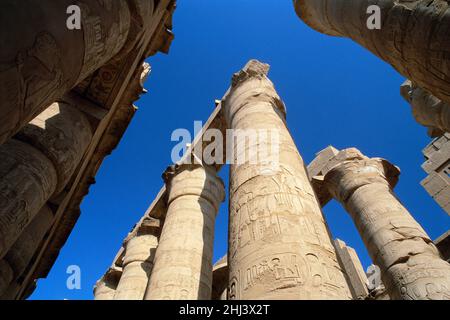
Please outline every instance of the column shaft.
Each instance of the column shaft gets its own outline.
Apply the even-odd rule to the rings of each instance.
[[[267,76],[269,66],[256,61],[250,61],[245,68],[234,76],[231,90],[224,102],[224,112],[228,127],[236,133],[238,140],[240,134],[253,135],[256,131],[258,141],[253,141],[244,146],[245,154],[260,154],[259,150],[251,150],[257,146],[279,153],[268,162],[265,156],[253,163],[254,159],[248,158],[230,167],[230,207],[229,248],[228,261],[230,270],[229,299],[347,299],[351,297],[348,286],[338,262],[328,229],[316,197],[307,176],[303,161],[286,126],[284,105]],[[270,142],[262,132],[278,135],[278,141]],[[238,142],[233,148],[238,157],[244,152],[239,150]]]
[[[166,172],[166,182],[169,191],[168,202],[168,209],[155,259],[154,266],[145,298],[147,300],[173,300],[177,299],[186,300],[211,300],[212,276],[212,261],[215,219],[220,204],[224,198],[224,187],[222,182],[216,175],[214,169],[198,166],[182,165],[173,167]]]
[[[115,1],[82,1],[77,2],[81,12],[81,30],[71,30],[67,29],[67,21],[70,15],[66,13],[69,6],[75,3],[71,0],[60,0],[49,5],[47,1],[23,0],[19,6],[16,0],[4,0],[2,4],[2,10],[0,18],[0,37],[3,43],[10,45],[2,47],[0,59],[3,63],[0,74],[0,144],[4,142],[49,105],[60,98],[82,80],[98,69],[121,51],[127,41],[134,20],[128,4],[132,1],[119,0]],[[150,0],[146,2],[154,3]]]
[[[57,172],[58,183],[54,194],[59,193],[64,188],[74,172],[92,139],[92,129],[88,119],[82,112],[77,109],[77,106],[61,101],[52,104],[45,110],[25,126],[21,130],[14,138],[32,146],[42,152],[54,165]],[[83,103],[81,99],[79,103]]]
[[[57,195],[65,186],[74,172],[91,140],[92,134],[89,122],[83,114],[74,107],[65,103],[55,103],[24,127],[18,135],[13,139],[0,146],[0,259],[5,254],[24,229],[49,199],[53,195]]]
[[[157,237],[151,234],[141,235],[132,238],[126,243],[125,256],[123,262],[123,272],[114,297],[115,300],[143,300],[153,265],[154,256],[158,242]]]
[[[12,139],[0,146],[0,258],[2,258],[20,235],[23,230],[39,211],[54,192],[57,184],[57,177],[55,168],[50,160],[35,148],[17,140]]]
[[[397,1],[390,0],[294,0],[297,13],[301,19],[310,26],[320,32],[330,35],[348,37],[366,48],[391,65],[404,76],[410,79],[419,86],[450,105],[450,59],[448,52],[450,25],[450,7],[447,0],[424,1],[420,0]],[[375,19],[379,19],[381,25],[374,24]],[[381,9],[378,11],[369,10],[373,8]]]
[[[395,183],[399,174],[399,170],[383,159],[368,159],[361,155],[359,159],[344,161],[334,166],[326,173],[324,182],[332,195],[341,202],[352,217],[359,232],[375,264],[380,267],[382,279],[392,299],[450,299],[450,264],[440,258],[438,251],[426,233],[394,195],[391,188]]]
[[[39,246],[45,235],[51,226],[54,216],[52,211],[48,206],[44,206],[34,218],[32,222],[28,225],[0,263],[5,267],[0,267],[0,297],[3,296],[8,288],[14,280],[21,276],[34,256],[36,250]]]

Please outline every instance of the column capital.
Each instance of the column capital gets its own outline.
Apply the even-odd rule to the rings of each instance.
[[[428,134],[432,137],[440,136],[450,130],[450,105],[444,102],[428,92],[419,87],[410,80],[406,80],[401,86],[400,91],[404,99],[410,104],[414,118],[420,124],[428,128]]]
[[[108,269],[102,277],[96,283],[95,287],[99,287],[97,286],[101,283],[112,283],[117,285],[121,276],[122,276],[122,268],[116,266],[112,266],[108,268]]]
[[[159,236],[161,228],[161,224],[159,219],[156,219],[151,217],[148,217],[144,218],[140,226],[138,227],[136,235],[138,236],[143,235],[148,235]]]
[[[202,167],[202,165],[198,163],[192,162],[193,163],[188,163],[182,162],[184,163],[178,163],[168,166],[164,172],[163,171],[162,178],[163,180],[166,185],[170,185],[175,177],[182,172],[186,171],[191,171]]]
[[[236,114],[245,107],[249,107],[248,100],[256,99],[261,103],[265,102],[271,104],[280,112],[282,117],[286,119],[286,108],[282,100],[276,91],[274,85],[268,77],[270,66],[257,60],[250,60],[243,69],[234,74],[231,81],[231,88],[223,100],[223,106],[225,119],[229,127]],[[260,112],[257,110],[253,110],[253,112]]]
[[[148,235],[156,237],[156,238],[160,236],[161,229],[160,220],[152,217],[145,217],[135,229],[134,231],[130,232],[123,242],[123,247],[126,248],[127,244],[133,239],[137,237],[144,236]]]
[[[386,160],[381,158],[369,158],[364,155],[356,148],[349,148],[341,151],[329,161],[328,165],[322,171],[324,178],[324,185],[334,198],[344,203],[353,193],[357,189],[365,185],[376,183],[380,184],[384,184],[390,188],[394,188],[398,181],[400,173],[400,169]]]
[[[174,200],[179,197],[189,195],[198,196],[207,199],[218,211],[220,204],[225,200],[225,188],[224,183],[221,178],[217,176],[216,170],[212,167],[205,165],[192,163],[192,164],[183,163],[169,166],[162,175],[165,183],[169,192],[168,205]]]
[[[270,70],[270,65],[261,62],[253,59],[248,62],[243,69],[233,74],[232,79],[232,88],[236,87],[242,83],[248,80],[253,78],[258,79],[267,79],[268,74]]]

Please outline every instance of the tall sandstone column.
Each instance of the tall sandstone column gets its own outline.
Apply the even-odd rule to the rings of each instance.
[[[419,86],[450,105],[450,57],[448,53],[450,49],[450,6],[448,0],[432,0],[428,1],[418,0],[294,0],[295,7],[298,15],[304,22],[317,31],[334,36],[348,37],[366,48],[379,57],[393,66],[396,70]],[[374,14],[373,8],[380,8],[381,25],[379,29],[369,29],[370,19]]]
[[[92,138],[91,126],[86,116],[75,107],[65,102],[53,104],[23,128],[15,138],[0,146],[0,257],[1,259],[28,224],[51,197],[61,192],[73,174]]]
[[[0,259],[0,297],[7,293],[7,289],[12,285],[12,282],[21,276],[28,266],[34,255],[36,250],[53,223],[54,219],[53,213],[49,207],[45,205],[34,218],[30,224],[25,229],[17,240],[1,261]]]
[[[439,252],[427,234],[395,196],[392,189],[398,180],[399,169],[383,159],[375,158],[370,159],[361,154],[357,149],[352,148],[341,151],[325,170],[324,184],[335,199],[339,200],[351,216],[365,244],[374,263],[380,267],[382,280],[385,285],[389,295],[393,299],[407,299],[411,300],[426,299],[450,299],[450,264],[440,258]]]
[[[125,248],[125,255],[123,259],[123,271],[114,296],[114,300],[143,300],[153,265],[155,253],[158,243],[159,221],[155,219],[144,220],[136,235],[129,239],[126,239]]]
[[[164,174],[168,193],[168,209],[158,247],[156,253],[154,266],[145,298],[147,300],[211,300],[212,278],[212,260],[215,220],[220,204],[224,199],[224,186],[222,181],[216,174],[215,169],[193,164],[182,164],[170,167]]]
[[[229,291],[229,299],[347,299],[351,297],[347,283],[338,262],[328,229],[316,197],[309,181],[303,161],[286,126],[285,117],[285,108],[272,83],[267,77],[269,66],[252,59],[243,70],[234,75],[230,91],[223,103],[225,119],[229,128],[237,133],[269,131],[278,133],[279,157],[277,163],[271,163],[261,159],[254,165],[250,157],[242,163],[232,165],[230,169],[230,216],[228,261],[230,270]],[[273,147],[265,138],[259,137],[258,145],[269,144],[267,151]],[[245,146],[247,154],[253,153],[248,149],[257,145],[253,143]],[[234,150],[238,149],[238,144],[234,144]]]
[[[108,62],[111,58],[121,56],[133,48],[143,27],[145,28],[153,13],[154,0],[130,0],[84,1],[62,0],[54,1],[44,0],[40,1],[32,0],[3,0],[1,4],[0,17],[0,39],[3,44],[0,56],[0,145],[4,142],[49,105],[60,98],[82,80]],[[80,7],[81,29],[68,30],[67,21],[74,11],[67,15],[68,8],[75,4]]]

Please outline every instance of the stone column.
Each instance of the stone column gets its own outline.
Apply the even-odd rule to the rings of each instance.
[[[53,212],[51,210],[48,206],[44,206],[39,212],[30,224],[26,227],[24,231],[4,257],[0,262],[1,267],[0,268],[0,297],[4,295],[13,281],[20,277],[28,266],[45,235],[52,225],[54,218]]]
[[[398,180],[399,169],[383,159],[376,158],[370,159],[361,154],[358,150],[352,148],[340,152],[325,170],[324,184],[335,199],[339,200],[352,217],[374,263],[380,267],[382,280],[386,287],[389,295],[393,299],[450,299],[450,264],[440,258],[439,252],[427,234],[395,196],[392,189]]]
[[[65,186],[74,172],[91,140],[92,135],[90,123],[83,113],[67,103],[62,102],[53,104],[21,130],[17,136],[0,146],[0,259],[5,254],[24,229],[49,199],[53,195],[57,195]]]
[[[444,102],[422,89],[412,84],[411,80],[406,80],[401,87],[401,94],[411,106],[413,115],[416,121],[422,125],[428,127],[429,129],[430,136],[434,137],[442,135],[445,132],[450,132],[450,105]]]
[[[215,219],[220,204],[224,199],[224,186],[222,180],[218,178],[214,169],[204,166],[183,164],[169,167],[164,175],[168,192],[168,209],[155,259],[154,266],[145,298],[147,300],[211,300],[212,276],[212,260]]]
[[[159,221],[155,219],[144,220],[136,235],[125,241],[125,255],[123,259],[123,271],[114,296],[114,300],[143,300],[153,265],[155,252],[158,244],[159,226]]]
[[[334,36],[347,37],[360,44],[379,57],[390,64],[401,74],[446,103],[450,104],[450,59],[447,46],[441,44],[448,44],[448,40],[450,17],[450,7],[447,0],[424,1],[420,0],[317,0],[294,0],[295,9],[300,18],[311,27],[320,32]]]
[[[94,300],[113,300],[115,295],[116,290],[122,273],[122,269],[115,267],[111,267],[102,278],[98,280],[94,288]]]
[[[351,247],[347,246],[345,242],[339,239],[335,239],[334,243],[335,245],[337,255],[340,262],[344,270],[347,277],[350,289],[352,293],[354,299],[365,299],[369,295],[368,284],[368,280],[365,272],[357,254],[355,250]]]
[[[235,155],[258,153],[250,149],[264,146],[278,154],[270,156],[271,160],[267,161],[266,157],[259,159],[241,159],[230,167],[229,211],[230,215],[228,263],[230,268],[229,299],[261,299],[265,300],[278,299],[350,299],[351,295],[343,273],[340,268],[328,229],[315,194],[309,181],[303,161],[286,126],[285,108],[272,83],[267,77],[269,66],[253,60],[248,63],[243,70],[234,75],[231,90],[223,102],[223,110],[227,125],[241,142],[245,139],[241,134],[253,138],[256,132],[258,142],[254,140],[243,147],[233,143],[233,150]],[[270,142],[266,137],[273,134],[277,139]]]
[[[85,1],[76,3],[80,7],[81,29],[72,31],[67,28],[67,21],[70,15],[66,13],[69,6],[74,4],[73,0],[60,0],[49,5],[48,1],[40,1],[24,0],[19,7],[16,0],[4,0],[2,4],[2,11],[0,19],[0,37],[7,46],[3,46],[0,60],[3,64],[0,73],[0,132],[0,144],[4,142],[49,105],[60,98],[78,83],[111,59],[123,48],[127,40],[131,25],[130,9],[125,0],[111,1]]]

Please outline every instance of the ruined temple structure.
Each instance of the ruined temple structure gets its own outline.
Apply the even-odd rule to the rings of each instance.
[[[335,299],[384,300],[388,299],[433,300],[450,299],[449,233],[433,242],[395,195],[394,190],[400,175],[400,169],[383,158],[369,158],[354,148],[339,150],[330,146],[319,152],[314,160],[306,167],[287,128],[286,107],[268,77],[269,65],[252,59],[243,69],[233,75],[230,88],[222,99],[218,101],[212,114],[180,162],[169,167],[163,175],[164,184],[148,210],[128,235],[108,270],[95,286],[94,295],[97,300],[123,300],[120,288],[135,288],[130,299],[143,300],[168,299],[264,300],[279,299]],[[279,138],[279,153],[277,167],[269,161],[258,161],[254,163],[249,159],[230,166],[229,201],[229,227],[228,254],[212,266],[212,254],[214,220],[224,192],[224,187],[217,175],[223,159],[208,165],[197,156],[196,149],[204,150],[209,140],[201,138],[210,129],[217,129],[223,133],[229,128],[244,130],[276,130]],[[352,219],[379,273],[379,282],[370,283],[355,250],[339,239],[332,239],[321,208],[333,200],[340,202]],[[143,235],[142,230],[151,221],[157,226],[151,233],[155,240],[147,242],[139,240],[141,255],[136,255],[136,246],[130,247],[131,239],[140,239]],[[149,265],[147,277],[128,277],[128,267],[131,260]],[[233,154],[250,153],[253,142],[238,151],[238,144],[232,144]],[[266,138],[257,142],[273,147],[274,141]],[[193,230],[186,233],[178,230]]]
[[[401,170],[386,159],[368,157],[355,147],[339,150],[331,146],[320,151],[307,166],[288,129],[287,108],[269,78],[269,65],[252,59],[231,78],[231,85],[181,159],[162,173],[163,185],[151,205],[124,240],[111,265],[94,286],[95,300],[153,300],[168,299],[191,300],[308,300],[312,299],[359,300],[450,300],[450,232],[433,241],[395,194]],[[117,146],[136,111],[134,103],[145,90],[143,84],[151,69],[145,59],[159,52],[168,53],[173,36],[171,31],[175,0],[119,0],[77,1],[83,12],[81,30],[67,30],[65,13],[72,0],[56,0],[49,9],[44,1],[23,0],[27,5],[17,6],[17,0],[4,0],[1,5],[0,38],[10,45],[1,49],[0,62],[0,299],[25,299],[34,291],[37,279],[46,277],[80,215],[80,205],[105,157]],[[450,57],[448,50],[450,30],[450,7],[447,0],[293,0],[299,18],[315,30],[333,36],[348,37],[366,48],[391,65],[407,79],[400,90],[418,123],[428,128],[433,141],[423,150],[426,160],[422,167],[428,175],[421,184],[443,209],[450,214]],[[370,273],[366,274],[356,251],[340,239],[333,239],[322,209],[331,201],[339,202],[352,220],[373,262]],[[214,221],[227,193],[229,197],[228,253],[213,265]],[[241,145],[233,142],[229,150],[227,143],[208,160],[197,153],[210,147],[205,136],[211,129],[230,140],[226,132],[258,132],[258,140]],[[379,4],[384,17],[382,30],[367,29],[366,7]],[[226,162],[233,160],[230,167],[229,185],[225,186],[218,173]],[[260,147],[276,152],[276,159],[259,152]],[[245,157],[253,152],[258,149],[254,159]]]
[[[450,5],[448,0],[360,0],[356,1],[340,0],[293,0],[296,12],[302,21],[317,31],[330,36],[345,37],[351,39],[394,67],[402,75],[408,79],[401,87],[401,94],[410,105],[415,121],[428,128],[429,136],[436,138],[424,151],[426,162],[423,167],[429,175],[422,183],[426,190],[446,212],[450,214],[448,206],[450,202],[450,179],[448,171],[450,161],[449,144],[445,145],[450,128],[450,57],[449,53],[450,33]],[[382,18],[382,26],[378,29],[368,28],[368,7],[376,5]]]
[[[144,91],[143,84],[151,69],[144,60],[158,52],[167,53],[173,38],[171,31],[175,0],[124,0],[78,1],[82,13],[81,30],[70,30],[66,27],[67,9],[74,2],[70,0],[53,1],[50,6],[47,1],[24,1],[18,6],[16,0],[4,0],[1,5],[0,33],[3,44],[0,57],[0,190],[0,299],[24,299],[33,292],[37,279],[46,277],[79,216],[81,202],[86,195],[104,158],[117,146],[137,109],[133,104]],[[151,243],[154,239],[143,236],[129,242],[128,247],[139,251],[140,242]],[[131,261],[125,268],[124,277],[134,272]],[[120,287],[119,292],[127,298],[127,288]],[[152,229],[142,227],[144,233]]]

